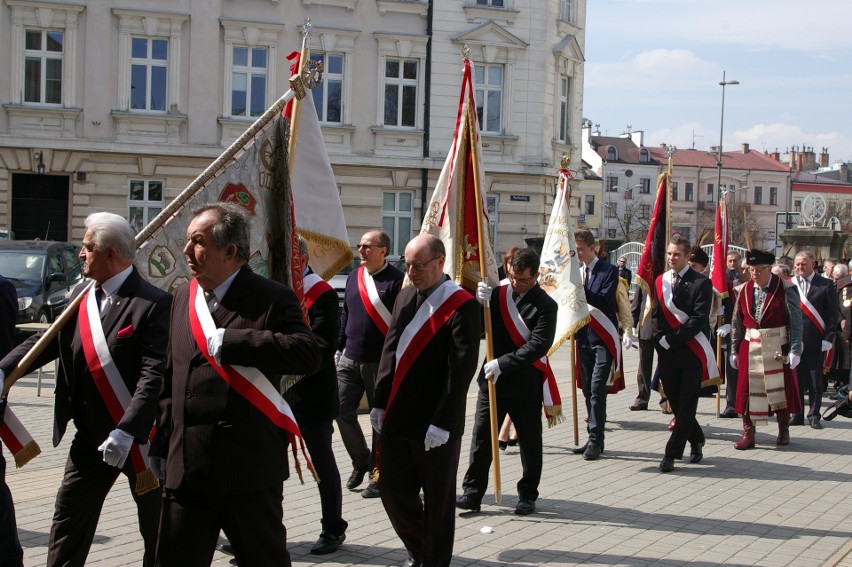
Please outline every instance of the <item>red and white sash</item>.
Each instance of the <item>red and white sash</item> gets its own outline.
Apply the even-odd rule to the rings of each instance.
[[[625,389],[625,385],[623,375],[623,367],[621,343],[617,328],[607,316],[598,308],[588,304],[590,317],[589,326],[602,341],[609,354],[613,357],[613,364],[611,373],[607,385],[607,394],[613,394]]]
[[[656,283],[657,296],[661,298],[660,307],[669,325],[677,331],[688,319],[688,315],[681,310],[674,304],[673,297],[672,271],[668,270],[657,278]],[[686,345],[698,358],[702,366],[703,372],[702,382],[719,378],[719,370],[715,358],[712,346],[702,331],[688,340]]]
[[[797,285],[800,298],[800,304],[803,314],[809,318],[821,335],[825,335],[826,329],[824,321],[813,304],[808,299],[802,289]],[[824,372],[831,368],[834,350],[833,346],[829,350],[825,352],[824,368]]]
[[[511,286],[502,284],[498,289],[500,313],[504,325],[516,347],[519,348],[527,343],[532,334],[521,316],[514,300],[509,292]],[[534,367],[543,373],[542,381],[543,391],[543,405],[549,428],[564,419],[562,415],[561,400],[555,376],[547,356],[546,355],[532,363]]]
[[[391,318],[391,313],[382,301],[379,295],[373,278],[363,266],[358,268],[357,281],[359,294],[368,315],[384,336],[388,335],[387,334]]]
[[[21,467],[41,453],[40,448],[36,442],[17,417],[12,411],[10,407],[6,406],[4,422],[0,429],[0,438],[13,455],[17,468]]]
[[[216,333],[217,328],[204,295],[200,290],[196,279],[190,281],[189,294],[189,317],[192,334],[200,351],[223,380],[235,391],[241,395],[268,418],[276,426],[286,431],[292,445],[295,457],[297,442],[305,457],[309,470],[313,471],[313,467],[292,410],[277,389],[263,373],[256,368],[237,365],[219,365],[208,351],[208,339]],[[301,480],[301,468],[297,457],[296,467]]]
[[[447,280],[431,293],[422,304],[411,321],[401,333],[397,346],[396,355],[396,366],[387,405],[385,409],[389,410],[403,380],[414,362],[440,329],[445,325],[460,306],[472,298],[470,294],[452,281]]]
[[[319,276],[315,273],[309,273],[303,277],[303,288],[305,300],[305,307],[306,311],[310,309],[318,298],[324,293],[328,291],[333,291],[333,287]]]
[[[131,402],[132,396],[112,358],[101,321],[95,291],[90,287],[80,304],[78,315],[78,327],[83,351],[88,367],[98,391],[105,404],[110,415],[116,426],[119,424]],[[150,470],[148,459],[148,444],[140,445],[134,442],[131,447],[129,456],[133,469],[137,476],[135,491],[138,494],[143,494],[159,486],[159,481]]]

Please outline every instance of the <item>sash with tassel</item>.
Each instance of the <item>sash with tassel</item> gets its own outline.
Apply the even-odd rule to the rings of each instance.
[[[41,453],[40,447],[9,407],[5,408],[5,417],[2,425],[0,425],[0,438],[12,454],[17,468],[22,467]]]
[[[131,402],[131,394],[121,376],[111,356],[102,325],[94,291],[90,288],[80,304],[78,315],[78,326],[84,355],[95,385],[106,406],[108,411],[116,426],[119,424]],[[136,476],[136,485],[133,490],[138,496],[159,487],[159,481],[150,468],[148,460],[148,444],[140,445],[134,442],[130,448],[129,459]]]

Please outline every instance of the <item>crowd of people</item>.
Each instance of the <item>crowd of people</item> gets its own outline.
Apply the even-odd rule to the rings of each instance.
[[[194,211],[182,253],[193,277],[171,296],[147,283],[134,266],[134,231],[122,217],[107,212],[89,215],[81,252],[84,274],[93,284],[75,289],[81,306],[35,360],[33,369],[58,358],[53,445],[58,444],[72,420],[75,428],[50,530],[47,565],[85,565],[106,495],[120,475],[127,477],[135,501],[146,566],[209,566],[223,531],[236,565],[290,565],[283,514],[283,482],[292,474],[287,446],[305,444],[312,460],[322,512],[320,534],[310,553],[321,555],[336,552],[346,539],[341,476],[331,445],[335,422],[352,464],[345,487],[379,499],[409,556],[405,567],[450,565],[457,510],[479,513],[488,484],[494,446],[490,405],[496,408],[500,448],[517,443],[522,466],[515,514],[535,514],[543,466],[542,415],[552,419],[545,399],[557,380],[547,356],[555,338],[558,306],[538,284],[540,258],[532,249],[511,249],[504,257],[504,278],[496,288],[481,282],[472,294],[443,274],[447,253],[441,240],[423,233],[404,247],[405,273],[387,262],[391,238],[381,229],[367,231],[357,244],[360,266],[349,274],[341,307],[334,289],[310,270],[308,245],[302,240],[304,304],[291,289],[254,273],[248,268],[250,227],[242,208],[217,202]],[[755,428],[777,417],[777,446],[790,444],[790,426],[820,428],[823,391],[849,382],[852,286],[848,265],[828,260],[819,275],[811,251],[779,260],[761,249],[727,256],[727,293],[717,294],[705,272],[710,259],[681,236],[668,242],[665,271],[627,299],[632,275],[623,257],[614,266],[602,258],[593,233],[579,229],[574,237],[590,319],[576,334],[578,381],[585,403],[586,441],[573,451],[589,462],[602,458],[606,441],[607,397],[623,379],[623,354],[638,340],[637,394],[630,411],[647,411],[655,388],[663,410],[673,415],[658,470],[670,474],[678,460],[702,462],[705,436],[695,416],[703,387],[724,378],[726,407],[719,418],[742,418],[743,433],[736,450],[755,447]],[[36,334],[12,349],[14,291],[0,278],[0,342],[0,380],[9,374],[42,336]],[[0,554],[11,565],[22,565],[11,495],[4,481],[0,483]],[[478,368],[477,393],[467,469],[459,492],[455,489],[464,432],[467,393]],[[480,360],[483,310],[490,312],[493,355]],[[372,429],[369,444],[357,416],[365,395]],[[717,335],[725,364],[717,367]],[[6,463],[0,456],[0,482]]]

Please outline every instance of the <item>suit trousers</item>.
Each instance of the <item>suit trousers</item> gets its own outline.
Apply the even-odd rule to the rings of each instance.
[[[658,365],[659,375],[676,421],[665,450],[665,456],[675,459],[682,458],[687,441],[692,444],[702,444],[706,441],[703,432],[696,418],[700,387],[703,370],[698,360],[685,346],[675,352],[660,356]]]
[[[583,391],[588,417],[588,441],[597,443],[602,449],[604,445],[606,414],[607,384],[611,370],[613,361],[612,357],[603,345],[591,345],[587,347],[578,349]]]
[[[808,421],[819,421],[821,417],[820,409],[823,390],[823,369],[825,354],[819,349],[804,349],[800,363],[796,369],[798,378],[799,394],[802,408],[808,407],[806,416]],[[809,406],[805,406],[804,402],[806,390],[809,398]]]
[[[394,529],[406,548],[411,558],[424,567],[449,567],[452,557],[456,514],[455,505],[456,483],[460,453],[461,439],[451,437],[446,444],[426,451],[423,440],[394,439],[382,436],[380,444],[381,461],[379,489],[383,505]],[[423,493],[422,501],[419,494],[422,487]]]
[[[220,530],[224,532],[233,549],[236,560],[239,565],[255,567],[287,567],[292,564],[286,546],[287,531],[283,523],[283,482],[263,488],[237,494],[204,494],[193,491],[184,482],[175,490],[164,490],[156,563],[157,567],[207,567],[211,564]]]
[[[5,481],[6,462],[0,447],[0,567],[23,567],[23,551],[18,537],[13,500],[11,493]]]
[[[652,375],[653,377],[653,363],[654,351],[653,340],[649,340],[639,339],[639,364],[637,372],[637,376],[638,394],[635,403],[639,404],[643,403],[648,404],[650,398]]]
[[[725,410],[726,412],[729,408],[733,410],[736,404],[736,395],[738,380],[738,370],[733,368],[730,364],[731,344],[731,335],[729,334],[724,338],[723,343],[724,346],[723,355],[725,363],[725,395],[726,405]]]
[[[332,447],[332,441],[333,427],[331,422],[312,422],[303,420],[300,424],[300,429],[307,448],[310,454],[315,471],[319,479],[318,487],[320,496],[322,515],[321,521],[322,531],[338,536],[346,531],[348,524],[342,517],[342,492],[340,475]]]
[[[142,564],[146,567],[154,565],[158,526],[163,492],[159,487],[140,496],[135,493],[136,474],[128,457],[122,470],[104,463],[101,451],[97,450],[98,443],[79,430],[72,441],[62,481],[56,498],[55,509],[50,532],[47,566],[84,566],[95,533],[102,507],[106,497],[121,472],[128,478],[129,486],[137,506],[139,529],[145,548]]]
[[[539,494],[538,489],[542,472],[542,402],[502,398],[498,395],[496,404],[498,417],[497,422],[501,424],[508,413],[517,432],[523,473],[517,484],[518,497],[522,499],[536,500]],[[470,464],[463,480],[462,486],[464,493],[480,503],[488,485],[489,472],[492,462],[491,429],[488,392],[480,390],[477,400],[469,460]]]
[[[366,439],[358,419],[357,412],[361,399],[366,391],[368,405],[372,410],[377,371],[379,362],[357,362],[346,357],[344,352],[337,367],[340,411],[336,422],[345,447],[352,461],[353,469],[367,469],[371,471],[375,468],[375,450],[376,436],[371,434],[372,438],[372,450],[367,447]]]

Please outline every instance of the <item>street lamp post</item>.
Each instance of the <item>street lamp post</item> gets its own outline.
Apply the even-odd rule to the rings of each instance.
[[[725,98],[725,87],[728,85],[738,85],[740,81],[734,80],[727,81],[725,77],[725,71],[723,71],[723,79],[719,84],[722,88],[721,110],[720,133],[720,138],[717,157],[717,189],[722,195],[721,183],[722,169],[723,165],[722,161],[723,143],[724,114]]]

